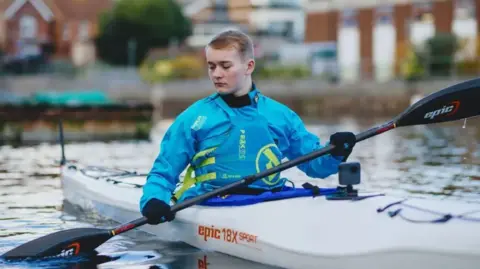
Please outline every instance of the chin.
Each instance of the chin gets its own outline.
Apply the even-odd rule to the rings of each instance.
[[[229,94],[233,92],[231,89],[227,88],[220,87],[222,88],[216,88],[217,92],[220,94]]]

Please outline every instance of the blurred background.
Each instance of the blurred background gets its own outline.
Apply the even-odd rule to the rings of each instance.
[[[51,122],[61,117],[66,121],[67,136],[77,139],[94,139],[102,137],[147,137],[153,125],[161,119],[172,118],[194,101],[211,93],[214,89],[208,80],[203,48],[218,31],[231,28],[240,29],[254,38],[257,61],[255,79],[262,92],[286,103],[304,117],[343,113],[367,115],[371,113],[388,115],[397,113],[419,97],[458,81],[477,76],[480,71],[480,45],[478,41],[480,1],[468,0],[415,1],[329,0],[114,0],[1,0],[0,5],[0,141],[21,142],[48,141],[56,138],[47,131],[54,128]]]

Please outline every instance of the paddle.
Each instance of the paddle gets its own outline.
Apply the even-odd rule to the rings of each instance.
[[[364,140],[398,127],[430,124],[457,120],[480,115],[480,79],[473,79],[446,88],[424,98],[413,105],[389,122],[356,135],[357,142]],[[57,232],[35,239],[9,251],[2,256],[5,259],[15,259],[31,257],[66,256],[71,256],[91,253],[100,245],[114,236],[138,227],[147,223],[146,218],[142,217],[113,229],[79,228]],[[228,185],[172,206],[172,210],[177,212],[210,198],[226,192],[241,185],[247,185],[258,179],[263,178],[327,154],[331,152],[334,146],[330,145],[301,157],[283,163],[278,166],[244,178]]]

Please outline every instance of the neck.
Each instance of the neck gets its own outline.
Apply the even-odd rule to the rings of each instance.
[[[253,84],[251,83],[250,83],[243,94],[237,94],[244,91],[244,89],[241,89],[241,90],[231,94],[221,95],[220,96],[226,103],[228,105],[233,108],[239,108],[250,105],[252,103],[248,94],[253,88]]]
[[[240,89],[234,93],[232,94],[236,97],[242,96],[245,95],[249,93],[252,87],[252,79],[253,78],[249,77],[246,82],[244,86]]]

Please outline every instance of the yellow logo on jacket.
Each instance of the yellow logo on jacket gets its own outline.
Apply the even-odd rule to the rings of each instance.
[[[256,167],[257,173],[274,167],[279,165],[280,161],[274,151],[279,152],[279,150],[276,144],[268,144],[260,149],[257,154],[256,161]],[[267,185],[274,185],[278,183],[282,179],[278,176],[278,172],[267,177],[262,179]],[[275,180],[276,176],[278,178]]]

